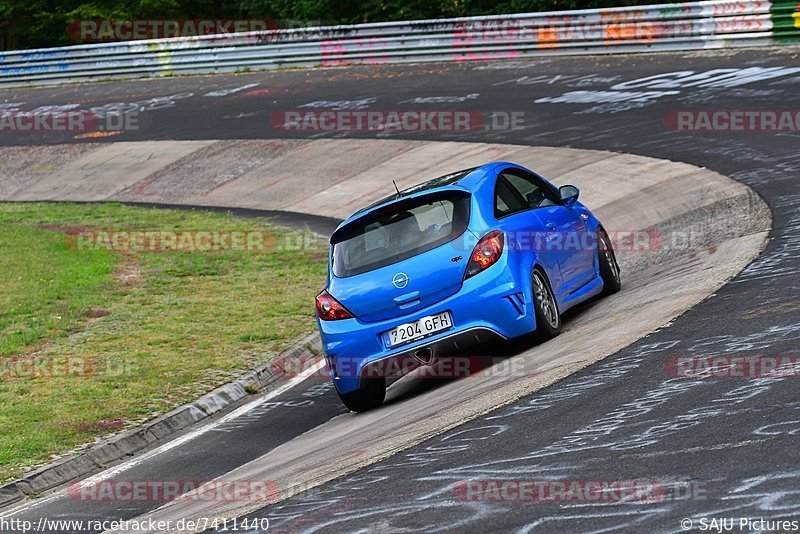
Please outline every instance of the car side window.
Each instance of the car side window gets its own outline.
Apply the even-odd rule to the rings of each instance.
[[[527,204],[524,199],[515,188],[510,185],[507,179],[501,174],[497,179],[495,189],[495,216],[500,217],[527,209]]]
[[[559,201],[554,192],[542,181],[535,176],[516,169],[510,169],[503,172],[501,176],[505,178],[510,186],[514,188],[519,196],[524,199],[526,208],[533,208],[558,205]]]

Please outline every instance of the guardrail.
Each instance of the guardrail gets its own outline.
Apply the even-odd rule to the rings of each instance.
[[[800,0],[776,2],[753,0],[712,0],[708,1],[615,8],[319,27],[73,46],[0,53],[0,85],[45,84],[97,79],[263,70],[284,67],[307,67],[435,61],[458,61],[504,59],[546,55],[682,50],[736,46],[760,46],[800,40]]]

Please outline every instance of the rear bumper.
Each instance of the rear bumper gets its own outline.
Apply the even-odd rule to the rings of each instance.
[[[472,345],[489,341],[513,338],[530,332],[536,328],[530,298],[530,281],[524,276],[519,284],[506,260],[465,281],[457,293],[435,304],[406,315],[380,322],[364,322],[356,318],[337,321],[318,321],[327,362],[334,384],[341,395],[354,391],[365,378],[392,378],[409,372],[421,364],[414,354],[429,348],[422,356],[434,358],[445,353],[461,353]],[[453,327],[423,339],[390,349],[385,346],[382,334],[396,326],[445,311],[451,312]]]
[[[410,348],[404,347],[402,352],[394,353],[379,359],[366,361],[360,368],[357,375],[362,380],[366,378],[397,378],[444,355],[457,353],[481,343],[502,341],[506,339],[503,335],[487,327],[476,327],[471,329],[447,333],[443,336],[425,339],[421,345]],[[341,374],[341,361],[337,370]]]

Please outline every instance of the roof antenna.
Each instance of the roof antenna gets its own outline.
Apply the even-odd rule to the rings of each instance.
[[[395,198],[399,198],[401,197],[401,193],[394,179],[392,179],[392,182],[397,192],[397,197]]]

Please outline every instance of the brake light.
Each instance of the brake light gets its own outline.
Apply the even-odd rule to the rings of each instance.
[[[469,278],[488,268],[495,263],[502,255],[504,244],[504,234],[498,230],[493,230],[482,237],[476,245],[472,252],[465,274],[465,279]]]
[[[346,319],[354,317],[348,310],[325,290],[323,290],[316,298],[316,304],[317,314],[320,319],[328,321]]]

